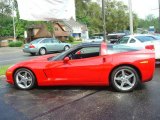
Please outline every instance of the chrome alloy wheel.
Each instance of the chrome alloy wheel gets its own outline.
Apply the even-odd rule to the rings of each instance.
[[[114,83],[117,88],[123,91],[126,91],[131,89],[135,86],[136,82],[136,77],[135,73],[131,70],[123,68],[123,69],[118,70],[115,74],[114,79]]]
[[[33,83],[33,78],[30,72],[26,70],[21,70],[17,72],[15,78],[16,82],[18,87],[22,89],[28,89]]]

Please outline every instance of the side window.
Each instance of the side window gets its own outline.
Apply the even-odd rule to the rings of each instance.
[[[117,43],[120,44],[124,44],[128,43],[129,37],[124,37],[120,39],[120,41],[119,39]]]
[[[54,44],[55,43],[59,43],[59,42],[57,39],[53,39]]]
[[[71,59],[80,59],[94,57],[99,56],[99,54],[100,48],[98,47],[83,47],[85,48],[81,48],[76,50],[72,53],[67,56]]]
[[[40,42],[42,43],[52,43],[52,40],[50,39],[44,39],[44,40]]]
[[[129,43],[135,43],[136,41],[136,40],[132,38]]]

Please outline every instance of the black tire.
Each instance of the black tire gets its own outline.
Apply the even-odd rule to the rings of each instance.
[[[47,54],[47,52],[46,48],[42,47],[41,49],[40,47],[39,54],[39,55],[43,55]]]
[[[70,46],[66,45],[64,48],[64,51],[68,50],[69,48],[70,50]]]
[[[16,88],[23,90],[28,90],[33,89],[36,85],[36,78],[32,72],[32,71],[29,70],[25,68],[21,68],[17,70],[14,74],[14,84]],[[26,84],[29,86],[25,86],[25,82]],[[26,73],[28,74],[25,74]]]
[[[35,53],[29,53],[33,56],[35,56],[37,54]]]
[[[116,90],[120,92],[128,92],[132,91],[136,88],[140,81],[140,77],[138,73],[134,68],[127,66],[123,66],[119,67],[112,71],[114,72],[111,73],[111,77],[110,79],[112,80],[110,80],[112,87]]]

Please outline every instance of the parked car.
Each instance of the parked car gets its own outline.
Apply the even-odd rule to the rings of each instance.
[[[113,44],[123,37],[124,35],[125,37],[125,33],[115,33],[113,34],[108,34],[107,37],[108,41]]]
[[[140,34],[138,35],[133,35],[125,36],[116,42],[117,44],[126,45],[134,47],[145,48],[143,49],[150,47],[151,45],[155,46],[153,48],[155,52],[155,57],[157,60],[160,59],[160,40],[154,36],[152,35],[146,35]]]
[[[43,55],[44,55],[50,52],[59,51],[63,51],[64,49],[64,51],[68,50],[71,46],[71,44],[67,43],[63,43],[60,41],[56,39],[52,38],[40,38],[38,39],[37,39],[33,41],[28,44],[25,44],[23,50],[23,52],[30,53],[32,55],[38,54]]]
[[[90,37],[87,41],[84,42],[100,42],[104,40],[103,37],[104,36],[94,36]]]
[[[13,84],[20,89],[26,90],[34,88],[36,85],[41,86],[63,86],[67,85],[74,86],[113,86],[117,91],[126,92],[131,91],[136,88],[139,83],[147,82],[152,79],[155,67],[155,55],[153,51],[145,49],[142,50],[125,46],[119,45],[108,45],[104,42],[100,43],[83,43],[76,46],[60,54],[55,56],[51,55],[42,56],[34,59],[19,63],[9,68],[6,72],[6,79],[8,83]]]

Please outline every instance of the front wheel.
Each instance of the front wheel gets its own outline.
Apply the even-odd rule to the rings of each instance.
[[[21,68],[17,70],[14,75],[14,83],[17,88],[24,90],[28,90],[34,88],[36,84],[36,79],[33,73],[29,70],[25,68]]]
[[[114,88],[118,91],[123,92],[128,92],[133,90],[138,84],[140,80],[139,78],[140,78],[137,72],[134,68],[127,66],[121,66],[123,67],[119,67],[114,70],[111,75],[111,83]]]
[[[64,47],[64,51],[66,51],[71,48],[67,45],[67,46]]]

